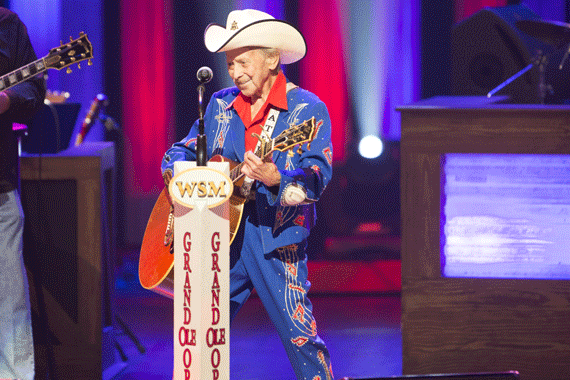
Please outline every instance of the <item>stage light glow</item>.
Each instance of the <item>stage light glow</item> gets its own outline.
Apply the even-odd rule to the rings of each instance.
[[[361,139],[359,145],[359,154],[363,157],[370,159],[373,159],[378,157],[382,154],[384,147],[382,140],[376,136],[372,135],[368,135]]]
[[[396,107],[419,99],[420,91],[420,16],[420,1],[372,0],[368,1],[343,1],[348,8],[345,13],[349,15],[350,30],[346,53],[350,58],[350,71],[347,73],[352,92],[352,101],[358,136],[376,135],[392,140],[400,140],[400,116]]]

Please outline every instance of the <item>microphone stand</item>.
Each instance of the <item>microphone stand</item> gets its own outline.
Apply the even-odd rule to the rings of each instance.
[[[540,104],[544,104],[546,95],[552,92],[552,87],[546,84],[545,77],[545,68],[548,61],[546,56],[540,50],[532,60],[532,63],[529,64],[524,68],[506,80],[490,91],[488,92],[487,97],[490,98],[509,84],[523,75],[535,66],[537,66],[539,70],[538,96],[540,101]]]
[[[206,137],[204,129],[204,122],[203,115],[204,117],[203,105],[202,105],[205,88],[204,84],[200,84],[197,89],[198,91],[198,101],[199,109],[198,107],[199,115],[198,128],[198,132],[196,144],[196,158],[197,166],[206,166],[207,159],[207,150]]]
[[[563,57],[560,64],[559,65],[559,70],[562,70],[567,59],[570,53],[570,44],[569,44]]]

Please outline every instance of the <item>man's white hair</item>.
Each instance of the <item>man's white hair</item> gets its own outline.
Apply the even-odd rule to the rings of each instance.
[[[268,58],[278,56],[280,57],[280,53],[279,49],[275,48],[260,47],[259,50]],[[277,73],[282,70],[281,69],[281,63],[279,58],[279,62],[276,68],[275,72]]]

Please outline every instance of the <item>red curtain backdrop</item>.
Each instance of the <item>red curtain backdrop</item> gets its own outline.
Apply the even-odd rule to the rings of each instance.
[[[507,6],[507,0],[455,0],[455,22],[458,22],[470,16],[485,7],[492,7]]]
[[[120,14],[121,22],[121,53],[123,110],[123,125],[125,140],[125,160],[124,165],[125,191],[128,195],[136,197],[157,193],[164,187],[160,172],[160,164],[164,153],[172,142],[174,118],[174,80],[173,59],[172,5],[169,0],[121,0]]]
[[[347,72],[344,62],[343,37],[341,26],[341,16],[338,0],[301,0],[299,6],[300,11],[299,25],[308,45],[307,56],[301,61],[300,72],[300,86],[316,94],[326,105],[331,118],[332,127],[333,161],[344,161],[346,154],[346,143],[350,136],[349,121],[349,93],[346,80]]]

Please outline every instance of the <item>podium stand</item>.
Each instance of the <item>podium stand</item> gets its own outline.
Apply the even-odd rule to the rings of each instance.
[[[233,183],[229,176],[229,163],[208,163],[208,167],[198,166],[193,162],[175,162],[175,177],[170,181],[169,191],[174,204],[174,380],[203,379],[229,379],[229,247],[230,243],[229,202],[233,189]]]
[[[425,100],[399,108],[402,116],[401,160],[402,180],[402,323],[403,375],[427,373],[466,373],[517,370],[525,380],[567,378],[570,365],[570,290],[567,280],[476,278],[450,278],[442,275],[442,251],[443,220],[442,201],[445,189],[442,185],[442,156],[452,153],[473,154],[498,154],[508,157],[524,154],[570,155],[570,106],[502,104],[505,98],[463,97],[439,97]]]

